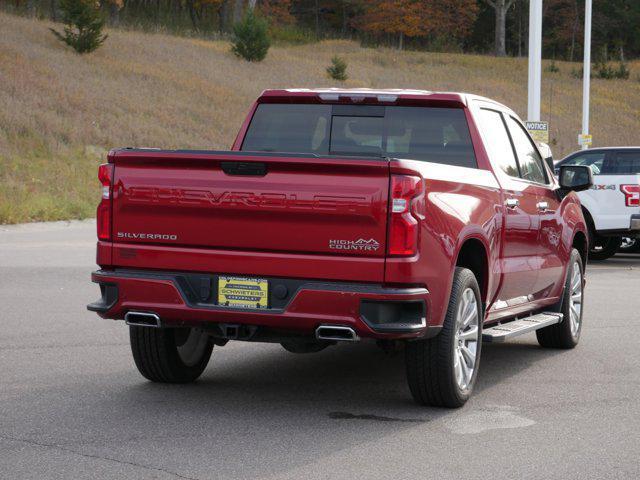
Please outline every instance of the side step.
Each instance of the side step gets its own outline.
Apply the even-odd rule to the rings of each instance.
[[[561,322],[564,314],[552,312],[545,312],[539,314],[497,325],[491,327],[483,330],[482,335],[483,342],[498,343],[502,343],[511,338],[537,330]]]

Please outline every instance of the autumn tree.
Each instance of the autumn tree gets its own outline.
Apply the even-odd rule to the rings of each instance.
[[[398,48],[402,50],[405,36],[412,37],[424,35],[428,33],[428,24],[425,20],[425,2],[413,0],[373,0],[366,3],[365,12],[356,20],[355,24],[362,30],[371,34],[376,35],[384,33],[398,36]]]
[[[384,33],[398,36],[398,48],[402,50],[405,37],[436,36],[449,36],[458,39],[468,33],[477,15],[478,9],[476,0],[377,0],[375,1],[367,1],[364,12],[355,22],[360,29],[371,34],[377,35]]]
[[[269,19],[270,24],[282,26],[283,25],[293,25],[296,21],[295,17],[291,14],[291,0],[264,0],[259,3],[257,7],[260,14]]]
[[[438,37],[448,36],[452,41],[460,42],[470,33],[477,18],[479,11],[477,0],[433,0],[429,2],[432,6],[430,15],[434,20],[431,27],[431,34]]]
[[[546,0],[543,4],[543,11],[544,27],[543,44],[546,51],[551,53],[554,58],[557,55],[566,56],[570,61],[574,60],[576,45],[582,36],[582,22],[578,4],[578,0]]]

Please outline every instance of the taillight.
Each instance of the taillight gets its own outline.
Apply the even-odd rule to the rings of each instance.
[[[411,256],[417,254],[419,234],[419,222],[423,217],[424,204],[423,200],[424,196],[423,180],[418,176],[392,175],[391,180],[391,207],[388,246],[388,254],[395,256]]]
[[[96,219],[97,223],[97,235],[99,240],[104,241],[109,241],[111,238],[112,188],[113,172],[113,164],[103,164],[99,166],[98,173],[98,178],[102,187],[102,197],[97,209]]]
[[[636,207],[640,206],[640,185],[629,184],[627,185],[621,185],[620,188],[625,196],[625,203],[627,207]]]

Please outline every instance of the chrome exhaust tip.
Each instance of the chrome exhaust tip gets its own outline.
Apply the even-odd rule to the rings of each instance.
[[[125,321],[127,325],[133,326],[146,327],[159,328],[161,327],[160,318],[157,314],[148,312],[140,312],[130,311],[125,314]]]
[[[360,340],[353,328],[342,326],[333,326],[321,325],[315,330],[315,335],[318,340],[332,341],[355,342]]]

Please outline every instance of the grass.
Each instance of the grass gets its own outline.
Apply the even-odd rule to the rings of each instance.
[[[503,58],[470,55],[397,51],[390,49],[366,49],[353,42],[335,40],[312,44],[272,47],[265,61],[255,64],[236,59],[226,42],[129,31],[111,30],[105,45],[91,55],[79,56],[56,40],[48,30],[51,23],[0,13],[0,204],[0,223],[93,217],[99,192],[95,166],[104,161],[107,149],[118,146],[151,146],[167,148],[204,148],[225,149],[230,146],[252,101],[264,88],[329,86],[411,88],[473,92],[501,101],[526,116],[527,59]],[[636,144],[640,127],[640,82],[632,80],[592,80],[592,131],[596,145]],[[557,143],[552,147],[557,158],[576,149],[581,115],[581,81],[570,74],[579,65],[555,61],[560,72],[544,72],[542,99],[543,118],[551,121],[551,135]],[[349,78],[345,83],[328,80],[325,69],[336,54],[347,61]],[[629,64],[633,79],[640,70],[640,61]]]

